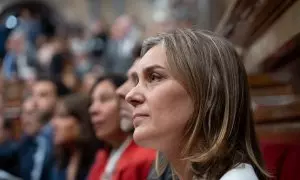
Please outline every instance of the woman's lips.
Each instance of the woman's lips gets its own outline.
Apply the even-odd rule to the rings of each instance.
[[[150,117],[149,116],[148,114],[140,113],[134,113],[133,116],[133,121],[134,127],[137,127],[141,122],[142,121],[146,118]]]

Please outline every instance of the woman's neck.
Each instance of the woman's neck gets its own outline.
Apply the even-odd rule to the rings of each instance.
[[[179,179],[181,180],[185,180],[192,179],[192,174],[188,167],[188,161],[183,159],[183,158],[180,154],[180,152],[175,152],[174,149],[172,148],[173,150],[170,150],[169,153],[164,153],[170,164],[172,168],[175,172],[174,172]],[[177,147],[176,149],[178,149]]]

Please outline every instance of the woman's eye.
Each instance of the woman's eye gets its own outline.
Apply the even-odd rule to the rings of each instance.
[[[149,76],[149,81],[152,82],[156,82],[161,80],[162,78],[162,76],[157,73],[151,73]]]

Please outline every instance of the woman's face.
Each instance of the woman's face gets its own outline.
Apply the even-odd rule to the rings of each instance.
[[[108,142],[112,140],[122,132],[120,128],[120,111],[119,98],[116,92],[116,87],[108,80],[104,80],[97,85],[93,91],[91,95],[92,102],[89,111],[91,116],[91,120],[98,139],[103,140]]]
[[[167,63],[167,59],[164,48],[159,45],[150,49],[137,63],[135,67],[135,72],[133,73],[131,78],[135,80],[135,87],[127,94],[126,99],[128,102],[134,106],[133,117],[133,123],[135,127],[134,136],[134,140],[141,145],[163,151],[174,146],[174,142],[180,141],[182,137],[185,125],[191,116],[193,111],[193,104],[192,100],[185,89],[172,75]]]
[[[64,145],[71,144],[75,142],[79,139],[80,133],[80,126],[78,122],[75,118],[68,114],[68,113],[63,103],[59,103],[55,112],[55,114],[52,121],[54,129],[54,144],[59,145]]]

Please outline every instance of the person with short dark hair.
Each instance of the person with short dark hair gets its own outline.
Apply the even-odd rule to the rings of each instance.
[[[37,107],[34,99],[30,96],[24,100],[22,107],[21,116],[21,125],[24,135],[21,137],[19,154],[20,172],[20,177],[24,180],[50,180],[51,175],[52,161],[52,143],[50,138],[51,134],[50,133],[48,138],[42,131],[45,125],[45,121],[39,117],[39,113],[36,109]]]
[[[56,107],[56,104],[60,97],[67,95],[71,91],[58,79],[47,76],[41,75],[37,80],[32,87],[32,92],[31,96],[27,98],[24,102],[23,113],[27,113],[27,115],[24,115],[22,121],[24,122],[23,127],[27,132],[27,136],[25,135],[21,148],[20,158],[21,166],[21,177],[25,180],[48,180],[52,179],[52,172],[54,160],[53,145],[53,128],[50,122],[53,116],[54,111]],[[30,116],[27,118],[25,117]]]

